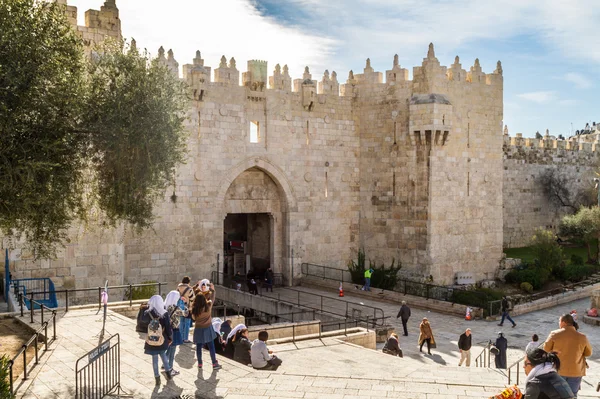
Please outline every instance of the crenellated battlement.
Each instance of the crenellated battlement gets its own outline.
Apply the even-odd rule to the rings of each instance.
[[[557,152],[561,150],[575,152],[596,153],[600,153],[600,142],[578,142],[574,140],[564,140],[556,139],[546,135],[543,139],[531,138],[524,138],[522,133],[518,133],[512,137],[507,134],[504,134],[504,143],[505,153],[523,150],[536,151],[534,150],[547,151],[553,151]]]

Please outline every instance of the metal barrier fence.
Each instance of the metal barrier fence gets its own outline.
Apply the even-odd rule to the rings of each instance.
[[[337,316],[355,318],[360,319],[369,316],[371,320],[385,320],[385,315],[383,309],[367,305],[364,305],[326,296],[305,292],[287,287],[286,286],[285,290],[297,293],[292,297],[282,297],[280,293],[268,294],[266,290],[260,288],[256,294],[259,296],[298,306],[304,307],[324,313],[332,314]],[[212,281],[227,281],[224,276],[217,280],[217,276],[222,275],[222,273],[213,271],[211,277]],[[243,292],[249,292],[248,286],[243,283],[239,290]],[[229,288],[225,284],[224,288]]]
[[[421,297],[455,303],[459,303],[471,306],[484,307],[485,309],[488,302],[486,295],[482,293],[432,284],[404,279],[398,279],[396,287],[390,291]],[[315,277],[345,283],[353,283],[351,276],[349,271],[326,266],[307,263],[302,263],[301,268],[301,273],[306,276]],[[461,301],[458,295],[468,292],[470,296],[475,297],[480,304],[476,304],[471,301]]]
[[[75,370],[75,399],[100,399],[106,396],[111,395],[122,397],[130,397],[134,396],[122,392],[120,381],[120,338],[119,334],[115,334],[104,341],[100,345],[77,360]]]
[[[28,376],[28,372],[27,368],[28,364],[27,359],[27,351],[31,345],[34,345],[35,351],[35,361],[34,365],[38,365],[40,356],[38,348],[38,344],[40,340],[40,336],[43,336],[44,349],[42,353],[48,352],[48,346],[56,340],[56,311],[46,307],[47,310],[51,312],[52,316],[50,320],[46,320],[44,321],[42,316],[41,327],[37,330],[21,348],[17,354],[9,361],[7,367],[9,371],[9,387],[11,396],[15,394],[13,376],[13,367],[17,360],[22,357],[23,363],[23,380],[27,380]],[[51,343],[48,339],[48,327],[50,322],[52,322],[53,330],[53,335]],[[45,305],[34,301],[33,304],[39,306],[43,310]]]
[[[50,291],[28,292],[27,296],[29,300],[33,299],[40,295],[45,295],[53,292],[57,297],[64,295],[64,302],[67,313],[72,302],[75,301],[79,305],[93,303],[97,303],[99,310],[102,306],[102,293],[105,287],[94,287],[90,288],[59,290]],[[129,284],[126,285],[112,286],[106,287],[109,296],[109,300],[119,302],[127,299],[130,303],[130,307],[133,303],[133,290],[139,288],[153,286],[158,288],[158,294],[162,296],[162,286],[166,286],[168,283],[161,283]],[[13,284],[15,294],[18,298],[19,293],[23,294],[19,287]],[[77,298],[75,295],[79,293],[90,294],[82,298]],[[122,291],[123,295],[114,295],[114,291]]]

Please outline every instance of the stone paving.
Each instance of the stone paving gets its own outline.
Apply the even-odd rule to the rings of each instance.
[[[473,329],[475,341],[483,341],[494,336],[498,328],[494,322],[476,321],[467,322],[458,318],[413,308],[413,315],[409,324],[410,341],[400,340],[406,356],[401,359],[332,339],[308,341],[271,347],[284,358],[284,365],[276,372],[259,372],[224,358],[220,358],[223,369],[214,372],[208,363],[201,372],[196,368],[193,345],[181,346],[175,359],[181,374],[168,383],[163,380],[161,387],[155,387],[150,358],[144,354],[142,336],[134,331],[135,321],[111,312],[107,322],[107,335],[119,333],[121,341],[121,380],[124,390],[133,394],[135,398],[174,398],[179,395],[200,398],[265,398],[374,398],[389,397],[412,398],[485,398],[501,389],[506,382],[505,374],[495,369],[457,367],[458,353],[455,348],[458,333],[468,326]],[[58,340],[52,345],[50,353],[43,356],[41,364],[33,368],[31,378],[20,386],[17,398],[74,398],[75,361],[97,345],[101,322],[95,310],[71,310],[58,321]],[[588,301],[578,301],[571,304],[515,318],[519,326],[515,329],[504,327],[510,345],[522,347],[534,331],[543,336],[557,325],[557,315],[573,308],[582,313]],[[418,322],[425,314],[431,321],[439,344],[432,357],[420,354],[416,345]],[[593,389],[598,380],[598,357],[596,353],[590,360],[590,376],[586,377],[581,397],[597,397]],[[346,296],[347,300],[376,304],[394,317],[389,321],[398,328],[402,328],[395,318],[397,305]],[[600,336],[591,326],[583,325],[581,330],[587,334],[595,348],[600,344]]]

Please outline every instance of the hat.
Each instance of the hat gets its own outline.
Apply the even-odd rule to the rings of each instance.
[[[423,320],[428,320],[427,317],[423,317],[422,321]]]

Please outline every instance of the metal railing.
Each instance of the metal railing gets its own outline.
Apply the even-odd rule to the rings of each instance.
[[[34,365],[38,365],[40,354],[39,355],[38,343],[42,335],[44,347],[43,353],[47,352],[50,344],[56,341],[56,311],[47,307],[41,303],[34,302],[32,303],[39,306],[42,310],[42,320],[41,325],[25,344],[24,343],[19,351],[8,363],[7,367],[9,370],[9,384],[10,394],[14,395],[15,392],[14,385],[13,367],[18,359],[22,357],[23,363],[23,381],[27,380],[28,376],[28,371],[27,352],[30,346],[33,344],[35,349],[35,361]],[[43,310],[45,308],[52,313],[51,320],[44,320],[43,315]],[[52,341],[49,342],[48,337],[48,329],[50,322],[52,322],[53,332]]]
[[[488,303],[487,298],[485,294],[473,291],[468,291],[465,289],[446,287],[428,283],[415,281],[404,279],[398,279],[398,283],[394,289],[389,291],[401,293],[405,295],[412,295],[432,299],[454,303],[459,303],[470,306],[483,307]],[[353,283],[350,272],[347,270],[334,268],[327,266],[308,263],[302,263],[301,268],[301,273],[306,276],[310,276],[345,283]],[[470,296],[478,297],[480,304],[476,304],[471,301],[457,301],[455,297],[457,293],[463,292],[469,292]],[[379,290],[380,288],[370,287]]]
[[[491,350],[492,343],[490,340],[486,346],[485,346],[481,352],[475,359],[475,366],[478,367],[482,367],[487,368],[491,367],[491,353],[490,348]]]
[[[33,292],[27,293],[28,301],[32,300],[39,295],[45,295],[52,292],[58,296],[64,296],[64,304],[65,310],[67,313],[72,302],[77,302],[78,305],[97,303],[99,310],[102,306],[102,293],[105,287],[91,287],[93,288],[70,289],[49,291]],[[106,287],[109,294],[109,301],[118,302],[125,300],[129,301],[131,307],[133,304],[133,289],[154,286],[158,288],[158,294],[162,296],[162,287],[167,285],[167,283],[160,283],[130,284]],[[27,298],[18,286],[13,285],[17,298],[20,292],[26,300]],[[122,290],[124,295],[114,295],[114,291]],[[87,293],[92,295],[77,297],[77,293]]]
[[[513,379],[513,374],[516,374],[516,385],[520,384],[519,383],[519,379],[521,370],[520,363],[524,362],[525,356],[524,356],[518,360],[508,367],[507,372],[508,384],[511,385],[512,377]],[[512,370],[516,368],[516,372]]]
[[[75,399],[99,399],[109,396],[128,397],[132,397],[133,395],[123,393],[120,382],[120,337],[118,333],[110,337],[95,348],[77,360],[75,370]],[[80,362],[87,362],[88,363],[80,367]]]
[[[285,291],[297,292],[293,298],[282,297],[280,292],[268,295],[265,290],[259,289],[256,295],[267,298],[294,305],[303,307],[338,316],[360,318],[364,314],[369,314],[372,321],[385,319],[385,315],[383,309],[367,305],[358,304],[344,300],[298,290],[286,286]],[[212,271],[212,281],[217,281],[217,276],[223,273]],[[241,286],[239,291],[249,293],[249,289],[246,284]],[[343,313],[337,310],[341,307],[333,304],[339,304],[343,309]],[[222,278],[218,281],[225,281]]]

